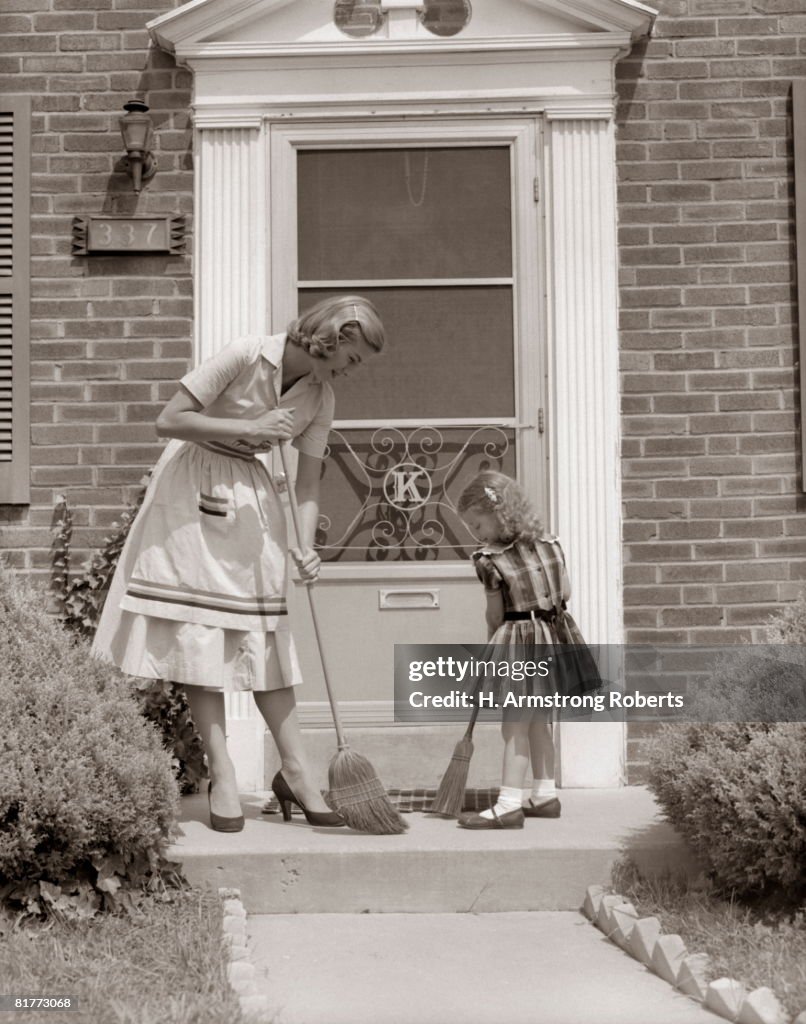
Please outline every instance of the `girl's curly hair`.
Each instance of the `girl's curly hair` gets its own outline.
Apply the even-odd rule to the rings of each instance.
[[[288,341],[300,347],[312,357],[326,358],[334,353],[341,341],[357,342],[362,336],[375,351],[381,351],[385,343],[385,332],[379,315],[374,305],[367,299],[354,294],[325,298],[304,312],[287,326]]]
[[[482,513],[494,515],[500,527],[501,541],[523,540],[533,542],[542,538],[544,534],[543,524],[523,490],[514,479],[495,471],[482,471],[467,484],[459,497],[458,510],[460,515],[472,508]]]

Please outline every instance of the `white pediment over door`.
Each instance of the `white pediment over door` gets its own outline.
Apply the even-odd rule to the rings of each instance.
[[[182,60],[207,57],[328,53],[343,52],[381,53],[402,47],[445,52],[505,48],[547,48],[586,45],[624,44],[648,31],[655,11],[637,0],[472,0],[472,15],[466,27],[452,37],[438,37],[426,30],[418,16],[418,5],[400,0],[380,0],[385,17],[376,34],[356,39],[341,32],[334,22],[334,0],[193,0],[149,23],[149,28],[156,42]]]

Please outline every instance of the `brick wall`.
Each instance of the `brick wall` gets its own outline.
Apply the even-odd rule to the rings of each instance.
[[[664,0],[651,40],[639,45],[618,67],[618,141],[622,335],[625,621],[627,641],[730,643],[762,638],[764,621],[782,604],[794,598],[806,579],[806,497],[800,492],[795,271],[790,87],[792,79],[806,75],[806,14],[802,0]],[[646,744],[655,727],[631,722],[628,735],[628,777],[631,784],[645,781]]]
[[[794,598],[806,578],[806,497],[800,492],[797,351],[790,80],[806,75],[806,13],[802,0],[663,0],[652,37],[618,65],[618,153],[621,268],[625,598],[627,638],[634,642],[736,642],[761,638],[764,622],[781,604]]]
[[[627,637],[632,641],[731,641],[759,638],[767,615],[794,596],[806,577],[806,500],[799,490],[790,89],[791,79],[806,75],[806,17],[802,0],[664,0],[652,39],[639,45],[618,67],[618,149],[621,266],[625,597]],[[189,257],[71,258],[71,219],[81,213],[181,213],[191,218],[190,75],[150,44],[142,25],[178,0],[6,0],[0,15],[0,90],[33,94],[32,505],[21,509],[0,505],[0,547],[13,565],[44,575],[50,566],[50,522],[57,494],[66,493],[75,511],[75,554],[96,549],[160,449],[152,422],[190,360],[192,301]],[[151,106],[159,171],[138,201],[120,167],[122,148],[117,122],[125,100],[140,96]],[[629,735],[632,767],[640,760],[647,729]]]
[[[189,72],[177,69],[172,58],[150,45],[144,22],[179,3],[136,0],[3,0],[0,17],[0,91],[33,96],[32,183],[32,294],[31,313],[32,483],[30,507],[0,506],[0,546],[11,565],[44,575],[50,566],[50,527],[56,495],[66,493],[74,510],[74,569],[89,550],[96,550],[160,450],[153,424],[158,410],[172,393],[191,356],[192,296],[189,256],[71,257],[71,220],[76,214],[185,214],[191,229],[192,179]],[[123,149],[118,123],[124,102],[141,97],[151,107],[158,172],[138,198],[120,167]]]

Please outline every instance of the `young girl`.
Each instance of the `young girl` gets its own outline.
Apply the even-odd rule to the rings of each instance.
[[[487,623],[490,644],[508,648],[520,658],[533,656],[535,645],[549,647],[559,644],[577,645],[571,680],[566,676],[565,689],[582,684],[586,689],[599,684],[598,672],[574,620],[565,610],[570,590],[564,554],[557,539],[547,535],[518,483],[503,474],[486,470],[475,477],[460,495],[458,509],[466,525],[483,546],[471,556],[487,597]],[[554,776],[554,749],[550,709],[505,708],[502,724],[504,751],[502,784],[496,806],[477,814],[461,815],[459,826],[472,829],[522,828],[526,817],[560,817],[561,805],[556,795]],[[531,693],[553,693],[558,689],[558,673],[543,680],[538,677],[525,681]],[[530,759],[534,781],[530,792],[524,792],[523,787]]]
[[[292,687],[302,681],[286,611],[287,540],[285,516],[275,482],[255,454],[291,440],[299,452],[296,485],[301,521],[300,549],[292,551],[303,581],[317,578],[321,561],[313,549],[318,510],[320,467],[334,411],[332,381],[383,348],[385,331],[373,304],[356,295],[324,299],[293,322],[285,334],[237,339],[181,379],[181,386],[157,419],[157,434],[171,439],[154,469],[143,503],[124,546],[93,644],[93,652],[131,675],[172,680],[183,685],[208,757],[211,826],[219,831],[239,831],[243,824],[234,769],[227,751],[224,692],[250,690],[278,746],[283,766],[272,785],[279,800],[298,803],[310,824],[341,825],[342,819],[327,808],[306,764]]]

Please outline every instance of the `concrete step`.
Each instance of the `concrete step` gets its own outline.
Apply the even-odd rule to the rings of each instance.
[[[258,914],[330,913],[434,913],[542,910],[567,911],[580,907],[588,884],[608,884],[612,867],[625,847],[645,872],[684,871],[694,875],[700,870],[675,832],[659,818],[653,796],[640,786],[613,790],[562,790],[563,816],[559,819],[528,819],[523,830],[474,831],[458,828],[455,822],[417,813],[407,814],[410,830],[401,836],[372,836],[346,829],[312,828],[299,817],[285,824],[280,816],[260,814],[269,793],[243,795],[241,801],[247,821],[242,833],[224,834],[210,830],[205,795],[183,798],[179,837],[169,854],[183,863],[186,875],[195,884],[240,888],[247,912]]]
[[[408,726],[398,724],[393,727],[357,726],[348,731],[348,740],[352,748],[370,761],[387,789],[395,789],[411,787],[436,788],[449,763],[456,745],[462,737],[465,725],[461,723]],[[470,769],[469,785],[480,788],[500,785],[502,765],[502,747],[499,723],[478,723],[474,732],[474,751]],[[333,729],[310,728],[304,730],[306,755],[310,762],[315,777],[327,779],[328,767],[337,749]],[[276,746],[268,734],[265,749],[265,785],[268,789],[280,764]]]

